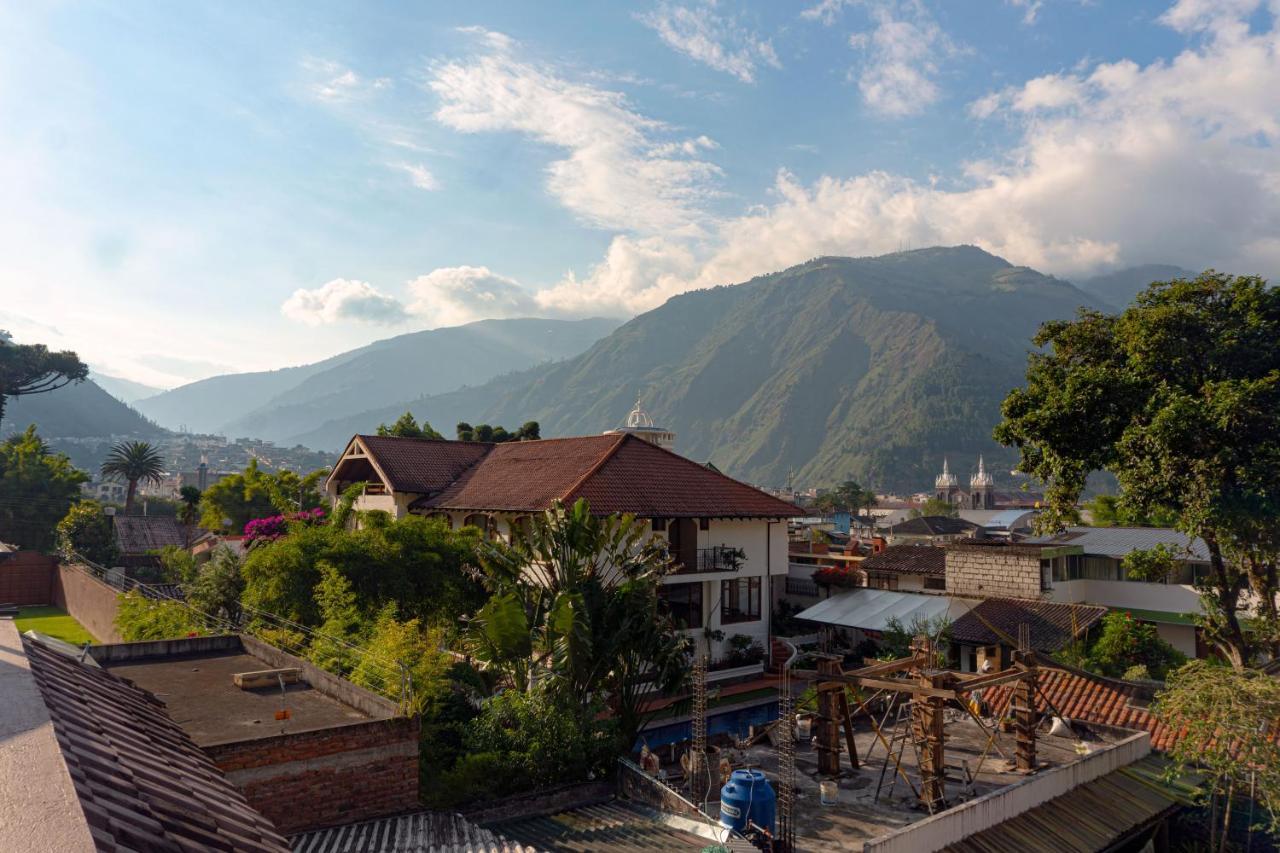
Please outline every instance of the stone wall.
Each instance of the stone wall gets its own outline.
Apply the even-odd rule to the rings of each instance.
[[[0,555],[0,602],[22,606],[49,605],[53,603],[53,580],[57,566],[56,558],[32,551],[20,551]]]
[[[399,813],[418,808],[419,723],[415,717],[365,722],[319,730],[203,747],[204,751],[245,795],[248,802],[276,825],[286,835]]]
[[[947,594],[980,598],[1003,597],[1034,599],[1041,597],[1040,549],[1028,546],[1007,545],[1000,543],[953,543],[947,546],[945,560],[946,588]]]

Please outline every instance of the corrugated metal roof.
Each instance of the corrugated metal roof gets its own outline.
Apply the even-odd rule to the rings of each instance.
[[[1031,647],[1037,651],[1056,652],[1106,615],[1109,609],[1101,606],[1061,603],[1038,600],[991,598],[983,601],[951,625],[951,638],[958,642],[979,645],[1016,642],[1021,624],[1028,624]]]
[[[477,826],[456,813],[419,812],[411,814],[361,822],[297,835],[290,839],[294,853],[534,853],[533,849],[508,840],[491,830]]]
[[[918,594],[866,588],[860,588],[836,595],[822,601],[797,614],[797,618],[834,626],[879,631],[886,630],[890,619],[896,618],[903,626],[909,626],[916,618],[929,619],[944,616],[953,621],[973,607],[977,602],[941,595]]]
[[[1091,853],[1108,849],[1161,815],[1179,807],[1181,798],[1154,781],[1163,770],[1161,759],[1150,756],[1131,765],[1074,788],[1066,793],[984,831],[968,837],[945,848],[953,853],[1005,853],[1010,850],[1025,853]]]
[[[609,851],[619,853],[635,851],[699,851],[716,843],[710,838],[668,825],[659,814],[642,807],[616,800],[610,802],[576,808],[550,815],[519,819],[494,825],[494,829],[538,851]],[[730,840],[724,844],[732,851],[754,851],[753,847],[744,841]]]
[[[1197,538],[1192,540],[1180,531],[1166,528],[1102,527],[1070,527],[1064,532],[1055,536],[1026,539],[1027,544],[1074,545],[1083,547],[1084,553],[1121,559],[1133,551],[1150,549],[1160,545],[1172,548],[1180,554],[1187,553],[1190,560],[1208,562],[1209,555],[1203,540]]]
[[[1015,509],[987,510],[960,510],[959,517],[988,529],[997,530],[1006,530],[1022,521],[1036,515],[1036,511],[1023,508]]]

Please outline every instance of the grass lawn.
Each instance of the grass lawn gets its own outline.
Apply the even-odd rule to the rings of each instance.
[[[77,621],[59,608],[50,606],[20,607],[15,623],[19,632],[33,630],[76,645],[98,642]]]

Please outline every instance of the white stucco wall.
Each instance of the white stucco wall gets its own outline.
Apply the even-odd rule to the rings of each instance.
[[[1045,593],[1045,597],[1064,603],[1088,603],[1117,608],[1133,608],[1178,613],[1191,613],[1200,614],[1202,610],[1198,595],[1192,586],[1132,581],[1075,580],[1052,583],[1052,589]]]
[[[1169,644],[1189,658],[1196,658],[1195,628],[1193,626],[1156,623],[1157,634]]]

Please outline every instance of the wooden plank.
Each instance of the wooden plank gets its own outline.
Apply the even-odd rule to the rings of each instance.
[[[876,663],[846,672],[845,675],[862,677],[891,674],[905,670],[917,665],[917,657],[913,656]]]
[[[992,686],[1019,680],[1027,675],[1026,671],[1022,669],[1014,669],[1002,672],[969,679],[964,679],[956,686],[956,692],[970,692]]]
[[[824,679],[837,680],[847,680],[848,682],[871,688],[910,693],[914,695],[936,698],[957,698],[957,690],[924,686],[914,682],[905,680],[885,679],[850,676],[839,678],[832,676],[824,676]]]
[[[838,697],[839,708],[843,715],[843,721],[847,748],[852,768],[856,769],[860,766],[855,741],[852,715],[846,694],[843,690]]]
[[[281,678],[286,685],[297,683],[301,678],[301,670],[297,668],[282,668],[266,670],[245,672],[233,674],[233,684],[242,689],[255,689],[273,687],[280,687]]]

